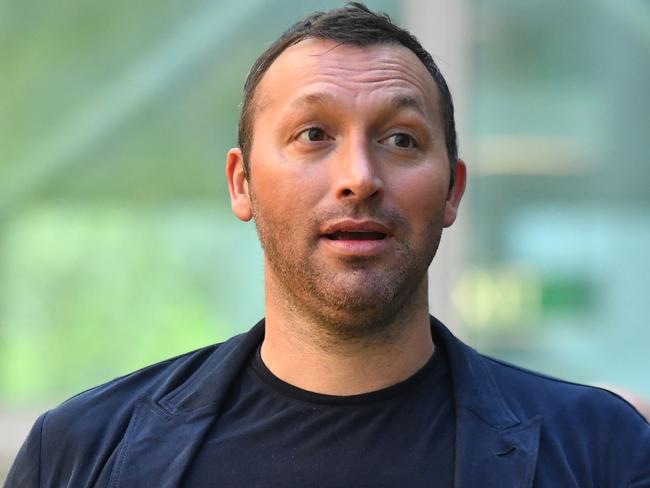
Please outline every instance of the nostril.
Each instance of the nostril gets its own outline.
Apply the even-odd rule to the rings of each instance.
[[[361,188],[357,191],[347,188],[340,191],[340,196],[344,198],[351,198],[368,199],[372,199],[377,197],[380,192],[376,190],[370,191],[366,191],[366,189]]]

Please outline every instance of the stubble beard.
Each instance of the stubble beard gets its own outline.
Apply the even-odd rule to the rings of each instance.
[[[406,317],[417,300],[426,300],[427,270],[437,250],[442,230],[441,218],[432,218],[427,223],[425,239],[419,240],[428,242],[424,249],[415,250],[411,240],[403,240],[397,243],[394,260],[388,265],[382,265],[380,257],[360,257],[347,259],[344,270],[337,270],[314,257],[319,241],[309,243],[306,249],[300,249],[292,235],[290,222],[261,213],[252,198],[256,229],[269,266],[272,270],[290,311],[309,318],[322,327],[321,331],[334,340],[372,342],[386,340],[395,333],[395,329]],[[402,228],[408,225],[398,212],[382,212],[383,221],[389,220]]]

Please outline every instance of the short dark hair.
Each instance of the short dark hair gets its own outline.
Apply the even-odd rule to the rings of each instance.
[[[393,23],[387,14],[371,12],[363,3],[351,2],[344,7],[325,12],[316,12],[291,26],[255,61],[245,81],[242,106],[238,134],[238,143],[243,155],[246,176],[250,176],[249,158],[252,141],[252,130],[256,90],[263,76],[278,56],[288,48],[306,39],[322,39],[331,40],[338,43],[362,47],[379,44],[400,44],[411,50],[424,65],[431,75],[439,91],[441,114],[445,135],[446,151],[452,170],[458,155],[453,103],[447,83],[431,56],[413,35]],[[451,184],[453,185],[453,170]]]

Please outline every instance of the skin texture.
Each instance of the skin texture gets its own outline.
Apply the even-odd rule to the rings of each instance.
[[[465,164],[459,160],[455,166],[455,186],[450,188],[450,175],[435,83],[415,54],[400,45],[376,45],[363,48],[310,38],[286,49],[271,66],[257,89],[249,179],[244,174],[241,150],[229,150],[226,168],[233,211],[244,222],[254,218],[265,255],[266,305],[266,332],[261,355],[268,368],[281,379],[307,390],[340,395],[357,394],[385,387],[407,378],[427,362],[433,349],[428,323],[427,269],[435,254],[443,228],[452,225],[465,187]],[[334,241],[328,238],[337,230],[380,232],[384,239],[342,237]]]

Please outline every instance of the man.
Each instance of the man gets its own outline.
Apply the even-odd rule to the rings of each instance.
[[[629,404],[609,392],[540,376],[484,357],[462,343],[427,312],[427,268],[433,258],[444,227],[452,226],[465,187],[466,165],[457,156],[452,101],[444,80],[431,58],[411,35],[357,3],[344,8],[311,16],[292,27],[257,60],[246,81],[238,147],[228,153],[226,170],[233,212],[244,222],[254,218],[265,255],[266,317],[246,335],[154,365],[81,394],[39,418],[12,468],[7,486],[280,486],[635,487],[650,486],[650,426]]]

